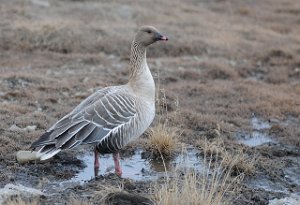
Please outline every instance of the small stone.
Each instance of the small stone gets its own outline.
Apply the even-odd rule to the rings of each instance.
[[[233,67],[235,67],[237,63],[235,62],[237,61],[231,60],[230,59],[229,64]]]
[[[89,77],[85,77],[82,81],[84,83],[86,83],[90,81],[90,78]]]
[[[65,91],[64,91],[62,92],[61,93],[61,94],[67,97],[69,97],[69,93]]]
[[[151,157],[151,153],[149,151],[145,151],[141,153],[141,159],[150,159]]]
[[[124,184],[124,189],[127,190],[133,190],[137,189],[137,188],[133,180],[128,179],[124,179],[123,186]]]
[[[23,131],[23,129],[19,127],[15,124],[14,124],[8,129],[11,131]]]
[[[31,126],[27,126],[25,129],[28,131],[33,131],[38,127],[35,125],[29,125]]]
[[[294,194],[292,194],[288,197],[282,198],[280,199],[276,199],[278,198],[269,201],[269,205],[296,205],[300,204],[300,197]]]
[[[33,151],[24,151],[20,150],[22,151],[18,151],[16,155],[16,158],[19,163],[25,163],[30,161],[34,161],[40,159],[37,156],[37,152]]]
[[[110,172],[114,170],[114,166],[112,165],[110,166],[108,166],[105,171],[106,173]]]
[[[10,197],[15,196],[17,195],[22,197],[20,198],[30,198],[44,196],[45,194],[39,190],[34,188],[26,187],[20,184],[18,185],[11,184],[7,184],[3,187],[5,188],[0,189],[0,204],[6,203],[5,202],[6,200],[12,198]]]
[[[117,193],[112,193],[108,194],[108,195],[105,202],[108,204],[115,205],[119,204],[126,205],[135,205],[144,204],[153,205],[154,203],[149,199],[145,197],[135,194],[124,192],[115,192]]]
[[[22,128],[18,126],[15,124],[14,124],[8,129],[11,131],[33,131],[38,127],[35,125],[31,125],[27,126],[24,128]]]

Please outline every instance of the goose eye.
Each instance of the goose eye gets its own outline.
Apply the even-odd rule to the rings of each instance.
[[[151,30],[148,30],[147,33],[150,34],[152,33]]]

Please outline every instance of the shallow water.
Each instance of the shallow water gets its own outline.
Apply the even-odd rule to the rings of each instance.
[[[259,176],[251,178],[247,182],[246,180],[246,184],[250,187],[254,189],[258,189],[259,188],[265,190],[265,191],[283,193],[287,193],[289,192],[288,188],[281,183],[277,181],[274,181],[273,178],[271,178],[267,176]]]
[[[288,194],[294,193],[300,197],[300,178],[299,180],[300,172],[300,160],[296,157],[289,157],[289,159],[292,163],[291,165],[283,168],[283,176],[275,176],[271,177],[266,175],[260,175],[254,176],[251,178],[247,179],[246,183],[250,187],[255,189],[260,188],[270,192],[274,192]]]
[[[256,117],[252,117],[251,120],[252,125],[254,130],[258,130],[269,129],[271,127],[270,123],[266,121],[262,121],[262,120]]]
[[[246,134],[239,134],[238,139],[239,137],[238,142],[246,145],[252,147],[258,146],[269,142],[273,142],[274,140],[271,139],[267,134],[256,131],[252,132],[254,133],[249,134],[245,133]]]
[[[235,136],[237,136],[237,141],[242,144],[244,144],[251,147],[259,146],[260,145],[271,142],[275,142],[274,141],[267,133],[267,128],[268,130],[271,126],[270,123],[266,121],[262,121],[262,120],[256,117],[252,117],[251,120],[253,131],[252,133],[239,133]]]
[[[300,203],[300,195],[292,194],[290,196],[279,199],[275,198],[276,199],[269,200],[269,204],[267,205],[299,205]]]
[[[165,160],[164,162],[161,160],[154,160],[142,159],[142,154],[143,150],[139,148],[135,152],[132,156],[128,157],[124,157],[120,160],[123,173],[122,176],[124,178],[129,178],[135,180],[154,180],[166,174],[171,173],[178,169],[193,169],[198,172],[203,169],[203,164],[202,159],[197,156],[197,151],[193,148],[189,148],[184,152],[183,152],[172,160]],[[83,160],[86,166],[83,170],[80,170],[78,174],[68,181],[73,182],[83,182],[94,178],[94,155],[90,153],[83,154],[79,159]],[[110,173],[114,173],[114,163],[113,159],[112,154],[107,154],[100,157],[100,167],[98,175],[104,175]]]
[[[248,179],[245,183],[249,185],[249,187],[255,189],[259,188],[269,192],[275,192],[279,193],[290,194],[292,189],[295,194],[300,194],[300,171],[299,167],[300,163],[299,158],[293,156],[289,156],[291,157],[286,156],[286,161],[288,157],[289,159],[290,165],[283,168],[282,171],[283,176],[275,176],[271,177],[266,175],[258,175]],[[237,134],[237,142],[241,143],[251,147],[255,147],[263,144],[271,142],[276,144],[277,142],[269,136],[268,132],[271,127],[271,123],[267,121],[264,121],[254,116],[251,120],[253,131],[250,133],[241,133]]]

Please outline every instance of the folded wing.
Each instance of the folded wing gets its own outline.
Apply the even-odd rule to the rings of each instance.
[[[80,145],[86,144],[99,143],[108,138],[112,132],[115,133],[119,133],[122,127],[131,123],[136,117],[136,105],[133,97],[127,93],[114,87],[111,87],[100,90],[86,99],[74,109],[74,110],[52,126],[47,132],[31,145],[32,148],[41,147],[39,151],[40,159],[43,160],[50,158],[63,149],[70,149]]]

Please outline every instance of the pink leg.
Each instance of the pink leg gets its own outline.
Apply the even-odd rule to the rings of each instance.
[[[113,152],[113,157],[115,165],[115,171],[118,176],[121,177],[122,173],[122,170],[120,166],[119,159],[120,159],[119,152],[115,152],[114,154]]]
[[[95,148],[94,153],[94,159],[95,157],[94,162],[94,172],[95,176],[98,176],[99,169],[100,165],[99,160],[99,154],[97,150]]]

